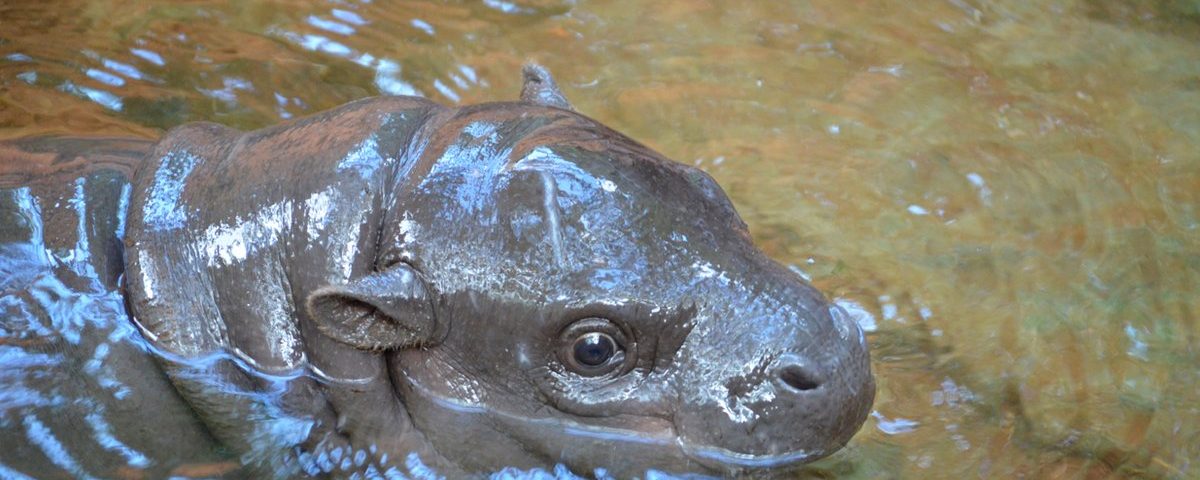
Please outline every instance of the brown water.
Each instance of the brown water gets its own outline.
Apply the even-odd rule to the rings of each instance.
[[[856,478],[1200,478],[1200,136],[1200,4],[1193,0],[990,2],[971,0],[900,2],[821,0],[806,2],[610,1],[346,2],[239,2],[5,2],[0,5],[0,139],[49,133],[155,136],[171,126],[202,119],[252,129],[380,93],[417,94],[450,104],[516,98],[521,63],[533,58],[551,68],[578,109],[716,177],[734,200],[760,244],[773,256],[804,272],[869,326],[879,390],[875,412],[848,449],[813,466],[812,476]]]

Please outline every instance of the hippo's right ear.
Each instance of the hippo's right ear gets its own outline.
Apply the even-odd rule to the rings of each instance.
[[[361,349],[378,350],[410,347],[435,342],[436,320],[425,283],[411,267],[401,264],[383,272],[374,273],[344,285],[322,287],[311,294],[306,302],[309,315],[323,333],[336,340]]]

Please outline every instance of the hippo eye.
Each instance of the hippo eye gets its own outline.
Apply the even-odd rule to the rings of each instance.
[[[563,365],[573,372],[586,377],[593,377],[608,374],[621,367],[627,362],[626,349],[631,347],[624,332],[614,323],[604,318],[590,317],[575,322],[563,330],[560,335],[559,357]]]
[[[575,361],[579,364],[594,367],[600,366],[609,361],[616,352],[616,345],[612,337],[606,334],[598,332],[592,332],[583,335],[576,340],[573,348]]]

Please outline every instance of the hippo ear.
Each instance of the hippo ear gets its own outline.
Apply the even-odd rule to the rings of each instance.
[[[523,85],[521,93],[521,100],[528,103],[559,108],[569,110],[574,110],[560,90],[548,70],[538,64],[528,63],[523,68]]]
[[[436,342],[436,320],[425,283],[411,266],[401,264],[386,271],[372,274],[343,285],[323,287],[312,293],[306,302],[309,315],[323,333],[336,340],[361,349],[377,350],[404,348]]]

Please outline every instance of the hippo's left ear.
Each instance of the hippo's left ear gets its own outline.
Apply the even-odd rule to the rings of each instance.
[[[336,340],[361,349],[375,350],[405,348],[436,341],[436,319],[425,283],[411,267],[401,264],[383,272],[374,273],[344,285],[323,287],[312,293],[306,302],[309,315],[323,333]]]

